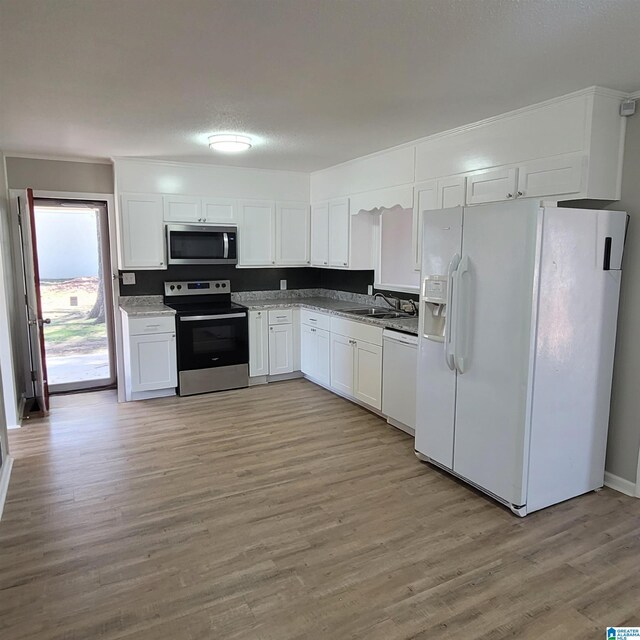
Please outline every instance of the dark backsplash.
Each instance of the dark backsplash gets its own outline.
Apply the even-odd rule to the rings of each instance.
[[[230,279],[232,291],[259,291],[280,289],[280,279],[287,279],[287,289],[324,288],[366,294],[368,285],[372,285],[374,280],[374,271],[350,271],[314,268],[269,268],[239,269],[232,265],[213,265],[209,266],[185,265],[173,265],[164,270],[135,271],[136,285],[124,285],[120,283],[120,295],[162,295],[164,281]]]

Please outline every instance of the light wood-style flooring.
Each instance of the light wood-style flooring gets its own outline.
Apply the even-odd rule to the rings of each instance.
[[[111,392],[54,398],[51,417],[31,422],[9,437],[15,461],[4,518],[0,523],[0,639],[5,640],[127,640],[460,639],[601,639],[607,625],[640,625],[640,501],[606,489],[520,519],[487,498],[414,458],[412,439],[374,415],[306,381],[296,381],[190,398],[172,398],[117,405]]]

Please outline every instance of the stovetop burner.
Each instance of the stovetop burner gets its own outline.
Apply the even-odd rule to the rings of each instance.
[[[231,301],[231,288],[229,280],[213,280],[209,281],[172,281],[164,283],[164,303],[176,310],[179,315],[198,315],[215,313],[220,314],[233,313],[247,308]]]

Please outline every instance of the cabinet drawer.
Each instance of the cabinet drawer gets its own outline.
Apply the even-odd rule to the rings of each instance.
[[[293,319],[293,309],[282,309],[280,310],[270,310],[268,313],[268,317],[269,325],[287,324],[291,324]]]
[[[157,317],[131,318],[128,322],[129,332],[130,335],[158,334],[161,333],[171,333],[175,332],[175,320],[174,316],[161,316]]]
[[[336,317],[331,317],[331,332],[337,334],[348,337],[357,341],[361,340],[375,345],[382,346],[382,338],[383,330],[382,328],[359,322]]]
[[[319,312],[302,309],[301,312],[301,323],[310,326],[325,330],[330,330],[330,316]]]

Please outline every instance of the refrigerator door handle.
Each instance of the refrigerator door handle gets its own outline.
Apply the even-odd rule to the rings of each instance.
[[[450,370],[454,371],[456,369],[455,360],[455,346],[453,341],[455,333],[455,312],[453,308],[454,292],[454,288],[456,288],[456,271],[460,262],[460,255],[456,253],[451,260],[448,266],[447,275],[447,284],[446,313],[444,335],[444,351],[445,361]]]
[[[468,256],[464,256],[460,261],[459,266],[455,274],[456,283],[455,302],[455,336],[453,341],[454,347],[454,359],[455,367],[459,374],[464,374],[468,367],[468,351],[469,331],[468,327],[470,310],[469,305],[469,294],[465,294],[464,279],[470,279],[470,266]]]

